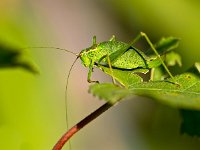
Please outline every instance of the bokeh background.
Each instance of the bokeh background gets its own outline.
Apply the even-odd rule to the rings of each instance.
[[[155,1],[143,0],[140,1],[132,0],[57,0],[0,0],[0,41],[20,48],[34,46],[53,46],[67,49],[79,53],[82,49],[90,46],[93,34],[97,36],[97,41],[104,41],[109,39],[112,35],[116,35],[119,40],[129,42],[141,31],[145,32],[150,38],[154,42],[163,36],[175,36],[181,38],[181,43],[177,51],[182,55],[183,65],[181,72],[189,67],[195,62],[200,60],[200,2],[197,0],[153,0]],[[40,70],[40,74],[36,75],[19,68],[15,69],[9,68],[0,70],[0,149],[9,150],[49,150],[66,130],[65,109],[65,94],[66,77],[70,67],[75,57],[71,54],[51,49],[31,49],[27,50],[23,50],[26,56],[31,57]],[[122,102],[111,109],[90,124],[73,137],[71,141],[74,150],[174,150],[196,150],[200,149],[200,142],[198,138],[185,135],[180,135],[179,128],[181,121],[178,110],[161,105],[149,99],[143,99],[136,97],[135,99]],[[73,70],[70,77],[68,97],[69,115],[70,127],[103,104],[104,102],[88,94],[87,69],[81,66],[80,61],[78,61]],[[102,82],[108,82],[112,80],[96,68],[92,79],[97,79]],[[64,149],[68,149],[67,145]]]

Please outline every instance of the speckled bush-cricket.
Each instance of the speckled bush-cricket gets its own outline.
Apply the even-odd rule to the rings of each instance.
[[[129,70],[129,71],[137,69],[145,69],[148,71],[153,68],[155,68],[161,65],[162,65],[166,72],[168,73],[169,77],[173,79],[173,77],[163,60],[168,52],[172,49],[176,47],[177,47],[179,39],[175,38],[170,39],[165,41],[165,43],[154,45],[152,43],[148,37],[145,33],[141,32],[135,39],[128,44],[117,40],[116,39],[114,35],[109,41],[107,41],[99,43],[96,42],[96,36],[93,37],[92,42],[92,46],[84,49],[79,53],[78,54],[65,49],[57,48],[54,49],[56,49],[65,51],[73,54],[77,56],[77,57],[73,63],[69,71],[66,88],[67,90],[69,76],[72,69],[77,59],[81,59],[83,66],[84,66],[89,68],[87,79],[88,82],[99,82],[91,80],[91,77],[93,70],[94,67],[98,68],[104,71],[101,67],[102,66],[106,67],[110,69],[111,74],[110,74],[113,80],[113,83],[115,83],[115,77],[112,73],[113,68],[114,69],[121,70]],[[144,37],[144,38],[150,46],[150,50],[148,51],[154,52],[154,55],[147,55],[148,53],[149,52],[145,53],[135,47],[134,48],[134,44],[142,37]],[[55,47],[31,47],[34,48],[53,48]],[[159,53],[156,49],[160,49]]]
[[[81,59],[84,66],[89,68],[87,81],[89,82],[93,82],[91,79],[91,75],[94,67],[104,66],[109,67],[112,73],[112,69],[127,70],[133,70],[138,68],[149,69],[157,67],[161,65],[162,64],[164,68],[171,78],[173,79],[172,75],[165,64],[163,60],[159,54],[150,40],[145,33],[141,32],[133,41],[128,44],[125,43],[120,41],[116,40],[114,36],[108,41],[103,42],[98,44],[96,43],[96,39],[95,35],[93,38],[93,42],[92,46],[81,51],[77,56]],[[148,43],[155,54],[154,56],[149,56],[145,55],[145,53],[138,49],[133,46],[141,37],[144,37]],[[113,77],[113,82],[115,82],[115,77],[111,74],[112,79]],[[172,42],[177,42],[177,38],[176,40]],[[164,50],[162,53],[166,53]]]

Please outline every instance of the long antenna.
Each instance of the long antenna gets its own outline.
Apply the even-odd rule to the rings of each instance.
[[[74,65],[75,65],[76,61],[78,60],[80,56],[78,55],[77,57],[72,64],[69,70],[69,74],[68,72],[67,78],[65,90],[65,106],[66,110],[65,108],[66,112],[65,113],[66,119],[67,131],[69,129],[69,125],[68,110],[68,106],[67,102],[68,98],[67,100],[68,96],[68,88],[69,78]],[[69,140],[69,149],[71,150],[71,144]]]
[[[75,65],[76,61],[79,59],[80,55],[78,52],[78,54],[66,49],[62,48],[55,47],[51,47],[35,46],[36,47],[31,47],[21,48],[24,49],[29,49],[36,48],[40,49],[38,48],[45,49],[55,49],[68,52],[76,56],[77,56],[73,63],[72,64],[69,70],[69,73],[67,74],[67,78],[65,90],[65,105],[66,111],[65,113],[66,121],[67,131],[69,128],[68,109],[67,100],[68,96],[67,98],[68,94],[68,88],[69,78],[74,65]],[[71,144],[69,140],[69,149],[71,150]]]
[[[80,55],[69,50],[63,48],[53,47],[43,47],[39,46],[41,47],[31,47],[21,48],[24,49],[29,49],[36,48],[40,49],[38,48],[51,49],[55,49],[68,52],[74,55],[78,56]]]

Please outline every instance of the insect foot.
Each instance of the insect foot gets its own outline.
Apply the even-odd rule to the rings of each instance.
[[[86,80],[90,83],[99,83],[99,81],[98,81]]]

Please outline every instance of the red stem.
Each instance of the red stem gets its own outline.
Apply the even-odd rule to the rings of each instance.
[[[55,145],[54,144],[53,150],[61,150],[65,143],[77,132],[86,125],[99,116],[111,107],[113,106],[113,104],[107,103],[106,103],[92,113],[86,117],[70,129],[61,137]]]

